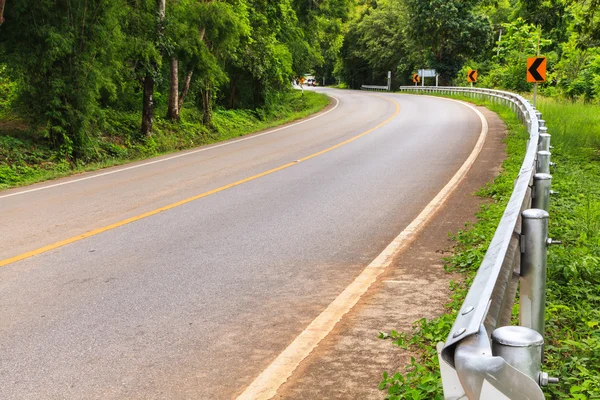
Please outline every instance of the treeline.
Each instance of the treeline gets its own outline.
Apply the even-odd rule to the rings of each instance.
[[[210,126],[214,109],[264,110],[279,104],[294,78],[312,72],[319,83],[342,84],[358,89],[363,84],[386,84],[387,71],[392,71],[393,85],[411,84],[410,76],[420,68],[434,68],[440,73],[440,85],[465,85],[467,69],[478,69],[480,86],[525,91],[532,89],[525,79],[525,59],[538,53],[548,57],[548,81],[541,86],[542,93],[598,101],[600,97],[600,0],[163,0],[1,0],[0,23],[0,120],[8,109],[37,129],[68,159],[86,159],[99,132],[121,124],[128,127],[123,140],[133,143],[149,139],[156,128],[156,121],[179,121],[182,108],[199,111],[201,125]]]
[[[393,71],[394,85],[411,84],[410,76],[420,68],[435,68],[441,75],[441,84],[466,85],[467,69],[477,69],[479,74],[478,86],[495,87],[518,91],[530,91],[532,86],[526,82],[526,59],[540,53],[548,58],[548,81],[541,88],[545,94],[592,100],[600,100],[600,0],[376,0],[359,7],[349,25],[341,51],[339,75],[350,87],[357,88],[366,83],[385,82],[387,71]]]
[[[178,121],[182,107],[191,105],[201,111],[203,124],[210,125],[214,107],[254,109],[265,108],[280,101],[280,95],[289,89],[293,78],[316,68],[320,75],[331,75],[335,62],[351,10],[351,2],[344,0],[32,0],[6,0],[0,31],[0,107],[9,107],[40,130],[65,157],[84,158],[91,147],[89,143],[111,112],[124,112],[140,116],[139,129],[126,140],[142,140],[152,136],[155,117]]]

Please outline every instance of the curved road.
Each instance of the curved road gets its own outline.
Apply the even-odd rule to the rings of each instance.
[[[156,159],[0,193],[0,266],[0,342],[0,399],[229,399],[239,395],[306,326],[404,229],[459,169],[472,150],[481,132],[481,120],[472,110],[456,102],[436,98],[321,89],[337,99],[323,115],[298,124],[240,140]],[[199,198],[123,225],[119,222],[202,194]],[[103,231],[78,241],[76,236],[99,228]],[[72,237],[72,243],[61,246],[51,245]],[[256,178],[265,171],[286,167]],[[117,222],[117,227],[101,229]]]

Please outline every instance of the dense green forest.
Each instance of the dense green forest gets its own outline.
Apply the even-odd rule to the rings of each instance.
[[[0,27],[0,111],[5,118],[9,111],[42,130],[44,135],[66,158],[83,159],[93,157],[94,141],[99,132],[112,130],[115,125],[131,125],[133,120],[139,119],[139,129],[125,129],[126,140],[141,141],[152,136],[157,118],[176,121],[182,118],[181,111],[188,104],[201,111],[202,124],[210,127],[214,108],[268,110],[280,103],[294,76],[316,67],[337,53],[332,47],[342,39],[330,40],[341,34],[341,26],[350,13],[346,0],[327,0],[315,5],[312,0],[282,1],[251,0],[211,1],[185,0],[34,0],[16,1],[8,0],[4,6],[3,22]]]
[[[591,100],[600,99],[600,38],[598,0],[312,0],[1,0],[2,20],[0,27],[0,122],[0,136],[24,128],[47,142],[63,161],[93,160],[120,153],[137,144],[151,144],[154,131],[174,133],[194,123],[199,135],[214,132],[213,115],[216,110],[252,110],[259,120],[267,118],[274,109],[289,101],[290,83],[297,76],[314,73],[317,81],[357,88],[366,83],[384,83],[388,69],[393,72],[393,85],[408,84],[410,75],[420,67],[435,68],[441,75],[441,84],[463,84],[466,68],[478,69],[480,86],[525,91],[530,89],[525,80],[525,59],[539,51],[549,59],[549,80],[542,88],[544,94]],[[98,144],[98,137],[113,137]]]
[[[411,83],[409,77],[420,68],[435,68],[441,75],[441,84],[466,85],[466,69],[476,69],[479,73],[479,86],[500,88],[518,91],[528,91],[531,87],[526,82],[526,59],[537,54],[538,46],[540,53],[548,58],[549,80],[543,86],[543,92],[548,95],[563,95],[571,98],[600,99],[600,2],[595,0],[380,0],[359,6],[348,25],[337,68],[340,78],[351,87],[356,88],[365,83],[384,82],[387,70],[393,71],[394,85]]]

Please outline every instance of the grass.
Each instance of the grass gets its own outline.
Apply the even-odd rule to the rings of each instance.
[[[90,153],[87,157],[76,162],[69,162],[35,131],[5,110],[0,113],[0,190],[58,178],[78,173],[122,164],[234,138],[300,119],[323,109],[330,101],[327,96],[315,92],[305,91],[303,96],[300,91],[290,91],[282,96],[277,105],[268,110],[226,110],[222,109],[214,111],[212,124],[210,128],[203,126],[201,112],[192,107],[182,109],[181,122],[170,122],[156,117],[153,137],[142,141],[134,141],[130,139],[139,128],[140,118],[138,114],[108,110],[104,111],[99,122],[99,133],[90,140]],[[158,110],[157,115],[165,114]]]
[[[553,189],[560,193],[551,200],[549,230],[553,236],[562,240],[564,245],[550,247],[548,258],[547,319],[546,338],[547,347],[545,367],[551,375],[561,378],[561,382],[548,388],[549,399],[600,399],[600,107],[579,103],[560,102],[550,99],[543,99],[537,104],[552,136],[552,159],[558,166],[553,172]]]
[[[572,153],[577,152],[582,149],[594,149],[597,151],[600,147],[600,106],[588,104],[581,102],[571,102],[542,97],[538,99],[537,108],[543,112],[543,117],[548,123],[549,131],[552,135],[552,139],[553,143]]]
[[[553,173],[553,189],[561,192],[551,200],[550,236],[563,239],[563,245],[549,248],[545,348],[544,370],[550,374],[562,378],[560,383],[544,389],[548,399],[600,399],[600,133],[599,129],[600,107],[578,103],[569,103],[551,99],[542,99],[538,104],[552,136],[553,160],[559,165]],[[484,205],[478,215],[478,222],[454,235],[455,245],[453,256],[445,260],[446,270],[463,272],[464,281],[451,283],[452,297],[445,314],[436,319],[417,321],[412,332],[393,332],[380,336],[391,339],[395,344],[418,354],[404,372],[385,373],[379,387],[387,392],[387,399],[443,399],[435,343],[445,340],[489,243],[512,190],[513,180],[517,175],[525,150],[525,130],[511,113],[488,103],[480,103],[499,113],[508,126],[507,154],[502,173],[493,183],[480,191],[479,195],[492,199],[492,203]]]

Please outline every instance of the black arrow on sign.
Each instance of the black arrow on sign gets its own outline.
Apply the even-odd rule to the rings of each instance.
[[[532,64],[528,70],[528,71],[531,75],[536,81],[543,81],[544,79],[541,75],[537,70],[540,65],[542,64],[545,59],[543,58],[537,58]]]
[[[477,71],[475,70],[471,70],[470,74],[469,72],[469,77],[471,81],[475,81],[476,79],[474,75]]]

